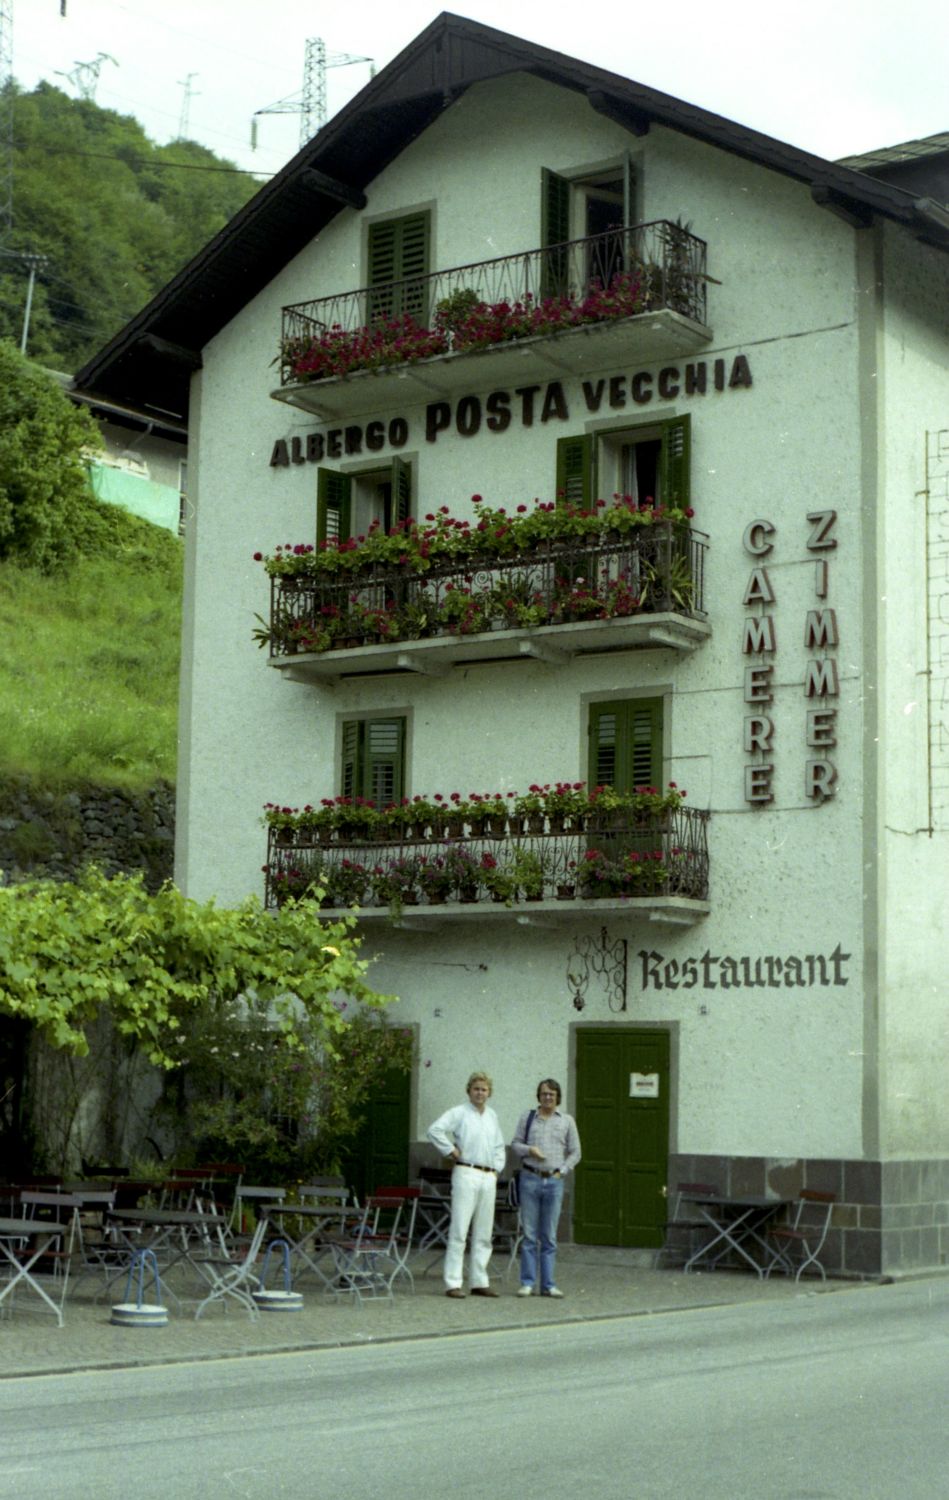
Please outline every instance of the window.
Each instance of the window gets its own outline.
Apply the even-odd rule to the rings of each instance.
[[[430,217],[427,211],[369,224],[367,248],[367,283],[370,288],[367,313],[367,323],[408,314],[423,325],[427,318],[427,286],[425,280],[429,273]]]
[[[554,296],[581,292],[581,280],[587,286],[595,282],[607,287],[626,263],[627,251],[623,229],[636,219],[636,181],[632,158],[627,154],[622,160],[602,169],[573,178],[567,178],[548,169],[542,169],[541,244],[549,252],[543,257],[541,288],[542,296]],[[565,248],[566,241],[587,240],[580,259]]]
[[[589,757],[588,780],[591,786],[608,785],[621,792],[631,792],[636,786],[651,785],[658,787],[662,784],[663,701],[660,696],[642,699],[599,703],[590,705],[589,728]]]
[[[352,798],[360,797],[372,801],[379,809],[401,799],[403,794],[405,745],[405,717],[373,717],[343,721],[342,728],[341,796]]]
[[[558,497],[584,507],[600,496],[607,498],[614,494],[629,495],[639,504],[647,502],[684,508],[689,505],[690,453],[690,417],[685,416],[640,426],[613,429],[558,439],[557,445],[556,492]]]
[[[374,469],[345,473],[325,467],[318,468],[317,485],[317,516],[316,539],[318,544],[326,540],[343,540],[351,536],[365,535],[374,520],[385,532],[409,516],[411,501],[411,466],[404,460],[395,456],[389,463]]]

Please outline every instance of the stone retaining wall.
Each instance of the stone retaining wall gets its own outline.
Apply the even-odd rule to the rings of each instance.
[[[9,882],[31,878],[74,879],[85,864],[96,862],[107,875],[144,870],[146,888],[153,891],[173,876],[175,791],[172,785],[161,781],[145,792],[132,793],[92,786],[64,792],[45,790],[28,779],[7,777],[0,780],[0,881]]]

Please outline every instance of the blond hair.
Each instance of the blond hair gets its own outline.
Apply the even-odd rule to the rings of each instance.
[[[489,1095],[493,1093],[493,1081],[487,1073],[479,1070],[474,1072],[470,1075],[466,1084],[466,1093],[470,1093],[470,1090],[474,1083],[479,1082],[484,1082],[487,1086],[489,1091]]]

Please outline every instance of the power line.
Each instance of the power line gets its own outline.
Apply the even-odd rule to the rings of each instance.
[[[53,147],[17,140],[14,144],[15,149],[23,151],[41,151],[48,156],[70,156],[101,160],[117,161],[129,167],[220,173],[250,176],[256,178],[270,178],[277,174],[232,167],[203,165],[120,155],[113,153],[98,153],[63,147]],[[167,147],[156,146],[155,150],[172,149],[176,143],[170,143]]]

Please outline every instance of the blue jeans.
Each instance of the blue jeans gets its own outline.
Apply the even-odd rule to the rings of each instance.
[[[522,1285],[534,1286],[537,1279],[538,1246],[539,1246],[541,1292],[545,1292],[555,1285],[556,1232],[560,1215],[565,1184],[563,1177],[544,1178],[528,1170],[522,1170],[520,1176],[520,1210],[522,1233],[520,1280]]]

